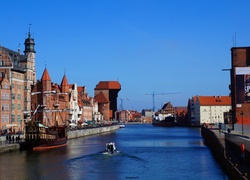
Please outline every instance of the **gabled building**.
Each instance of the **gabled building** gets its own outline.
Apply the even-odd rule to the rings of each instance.
[[[68,86],[64,82],[66,77],[64,76],[60,87],[58,84],[52,82],[49,75],[48,71],[45,67],[41,80],[38,80],[34,86],[32,86],[31,99],[32,97],[32,104],[31,109],[33,113],[37,110],[37,114],[31,114],[32,120],[38,121],[48,126],[54,126],[59,125],[66,124],[69,118],[69,109],[70,111],[69,102],[69,90]]]
[[[79,107],[82,112],[80,119],[82,122],[85,121],[94,120],[93,116],[97,111],[95,112],[93,107],[95,106],[95,102],[93,98],[89,96],[86,90],[86,87],[84,86],[78,86],[77,90],[78,94],[78,103]]]
[[[11,104],[12,106],[11,99],[11,87],[10,82],[6,74],[5,76],[5,73],[3,78],[0,78],[0,105],[1,111],[0,109],[0,114],[1,120],[0,118],[1,124],[1,130],[0,135],[2,131],[2,133],[7,133],[7,131],[9,128],[12,132],[12,127],[14,127],[17,125],[15,124],[9,124],[10,117],[11,113]]]
[[[231,97],[229,96],[194,96],[191,101],[191,125],[202,125],[203,123],[212,124],[224,123],[224,114],[225,112],[229,112],[231,109]]]
[[[158,112],[164,116],[165,118],[165,115],[171,114],[171,115],[175,116],[175,107],[170,103],[172,102],[168,102],[163,105],[163,106]]]
[[[78,88],[76,83],[72,85],[70,85],[69,92],[69,109],[70,107],[69,120],[70,122],[77,125],[78,123],[81,119],[82,112],[82,108],[83,107],[79,106],[78,93]]]
[[[31,36],[30,31],[24,43],[25,47],[24,54],[22,54],[19,46],[18,51],[14,51],[0,45],[0,77],[2,81],[5,78],[3,85],[4,88],[0,89],[1,98],[1,102],[3,102],[5,107],[2,111],[0,117],[1,115],[0,128],[0,132],[7,130],[12,132],[23,131],[24,126],[23,117],[23,111],[31,111],[31,99],[30,95],[31,89],[31,85],[36,82],[35,57],[36,52],[34,48],[35,44],[34,40]],[[8,107],[6,103],[8,97],[12,104]],[[5,91],[10,88],[10,93],[8,96]],[[7,87],[7,84],[10,84],[10,87]]]

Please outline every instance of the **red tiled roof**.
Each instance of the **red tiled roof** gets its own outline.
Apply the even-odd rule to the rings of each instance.
[[[83,88],[83,86],[77,86],[77,90],[78,92],[82,90]]]
[[[109,102],[102,92],[101,92],[97,94],[94,99],[96,99],[94,100],[100,103],[109,103]]]
[[[49,74],[46,68],[45,69],[42,76],[41,81],[51,81]]]
[[[95,90],[110,89],[115,89],[120,90],[121,88],[121,86],[119,82],[117,81],[100,81],[96,86]]]
[[[201,106],[202,105],[210,105],[208,106],[215,105],[226,105],[230,106],[231,104],[231,97],[229,96],[198,96],[198,98]]]
[[[197,96],[194,96],[193,99],[193,100],[195,104],[197,100]]]
[[[65,86],[69,85],[67,80],[66,75],[64,75],[61,83],[61,86]]]
[[[136,113],[131,115],[134,117],[141,117],[142,116],[141,113],[137,112]]]

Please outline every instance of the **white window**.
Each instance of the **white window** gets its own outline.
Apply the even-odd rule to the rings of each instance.
[[[6,104],[5,106],[5,110],[9,110],[9,104]]]
[[[7,124],[9,121],[9,115],[5,115],[5,120]]]

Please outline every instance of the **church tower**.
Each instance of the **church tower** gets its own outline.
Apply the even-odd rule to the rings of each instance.
[[[31,38],[31,35],[30,30],[29,28],[28,37],[27,39],[26,37],[24,44],[25,46],[24,55],[27,57],[25,65],[25,68],[27,68],[27,80],[32,81],[31,85],[32,83],[33,85],[36,81],[36,77],[35,62],[35,54],[36,52],[34,48],[35,45],[34,38]]]
[[[36,84],[36,79],[35,60],[35,56],[36,52],[34,48],[35,47],[35,43],[34,38],[31,37],[30,28],[29,29],[28,36],[25,40],[24,44],[25,46],[24,55],[21,56],[24,56],[23,60],[21,60],[22,67],[24,70],[24,80],[23,84],[24,88],[23,95],[25,100],[24,103],[24,110],[28,110],[27,111],[31,110],[31,86]]]

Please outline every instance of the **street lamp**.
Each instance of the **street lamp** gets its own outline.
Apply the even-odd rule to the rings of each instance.
[[[242,136],[244,134],[243,129],[243,116],[244,114],[242,110],[240,115],[242,116]]]

